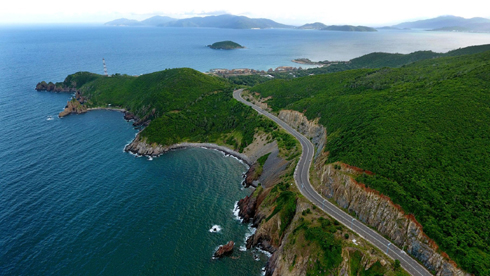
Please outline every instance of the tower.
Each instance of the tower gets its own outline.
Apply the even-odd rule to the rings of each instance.
[[[105,76],[109,76],[108,75],[107,69],[104,57],[103,60],[104,74]]]

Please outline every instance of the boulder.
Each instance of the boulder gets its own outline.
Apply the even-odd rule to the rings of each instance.
[[[226,255],[230,255],[233,251],[234,246],[234,242],[233,241],[229,241],[227,244],[223,245],[222,244],[214,254],[215,259],[216,258],[219,258]]]

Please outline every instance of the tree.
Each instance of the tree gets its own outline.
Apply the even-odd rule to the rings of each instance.
[[[399,269],[401,266],[400,262],[397,258],[394,263],[394,269],[395,271],[399,270]]]

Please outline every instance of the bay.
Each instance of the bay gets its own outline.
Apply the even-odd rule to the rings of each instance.
[[[91,275],[95,274],[206,275],[259,275],[268,257],[257,252],[235,250],[234,259],[213,260],[211,256],[218,245],[234,240],[239,248],[252,229],[236,220],[232,211],[237,200],[249,194],[250,190],[241,188],[242,174],[247,168],[235,159],[213,150],[193,149],[174,151],[153,160],[138,158],[123,152],[124,145],[131,141],[137,131],[118,112],[100,111],[58,119],[58,115],[71,95],[33,91],[36,83],[42,80],[61,81],[69,74],[79,71],[103,73],[102,58],[106,60],[109,73],[140,74],[176,67],[190,67],[203,72],[213,68],[250,68],[264,70],[284,65],[299,66],[290,61],[295,58],[305,57],[315,60],[346,60],[375,51],[408,53],[419,50],[448,51],[460,47],[490,43],[490,34],[443,33],[414,31],[382,31],[375,33],[356,33],[292,30],[235,30],[203,28],[120,28],[96,26],[0,26],[0,275]],[[215,51],[204,46],[222,40],[234,40],[247,48],[234,51]],[[222,228],[218,233],[208,232],[215,224]]]

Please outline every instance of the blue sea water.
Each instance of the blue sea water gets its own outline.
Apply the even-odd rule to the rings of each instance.
[[[162,275],[259,275],[267,259],[265,255],[256,252],[235,250],[233,257],[214,261],[211,256],[218,245],[234,240],[238,247],[244,245],[244,238],[251,230],[236,220],[232,211],[236,201],[251,192],[240,185],[246,167],[235,159],[213,150],[189,149],[171,152],[151,161],[124,153],[122,149],[137,134],[130,123],[123,120],[121,113],[108,111],[94,111],[86,114],[59,119],[57,115],[71,95],[34,91],[35,84],[41,80],[61,81],[69,74],[79,71],[103,72],[101,58],[105,58],[110,73],[142,74],[174,67],[189,67],[202,71],[214,68],[243,68],[266,69],[284,65],[298,66],[290,61],[295,58],[305,57],[315,60],[345,60],[376,51],[408,53],[419,50],[447,51],[464,46],[490,43],[490,34],[445,33],[406,31],[383,31],[376,33],[354,33],[290,30],[238,30],[175,28],[122,28],[91,26],[0,26],[0,275],[130,275],[139,274]],[[220,40],[233,40],[248,48],[235,51],[215,51],[204,46]],[[220,226],[220,232],[214,234],[208,230],[214,225]]]

